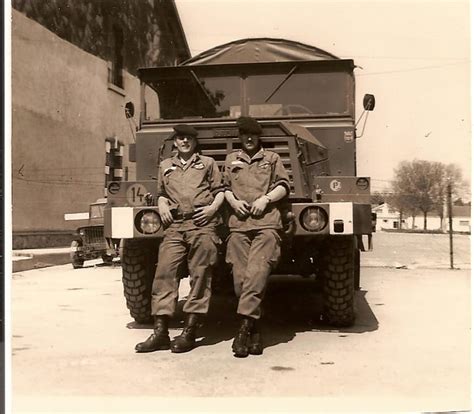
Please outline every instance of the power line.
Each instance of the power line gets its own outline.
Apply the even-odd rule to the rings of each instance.
[[[464,62],[460,63],[455,63],[440,65],[428,66],[415,68],[405,69],[393,70],[377,72],[367,73],[356,73],[357,78],[358,77],[365,76],[380,75],[384,74],[401,73],[412,72],[416,71],[429,70],[442,68],[450,66],[458,65],[462,65],[469,64],[469,60]]]

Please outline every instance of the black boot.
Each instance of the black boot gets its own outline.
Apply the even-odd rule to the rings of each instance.
[[[250,333],[249,348],[249,354],[254,355],[261,355],[263,352],[263,346],[261,340],[261,329],[260,331],[259,321],[255,320],[254,323]]]
[[[168,350],[170,347],[170,341],[168,329],[168,316],[164,315],[154,316],[154,331],[149,337],[146,341],[137,344],[135,347],[136,352],[141,353],[151,352],[159,350]]]
[[[250,332],[253,326],[253,319],[245,317],[242,321],[238,331],[234,339],[232,346],[232,350],[235,357],[242,358],[249,356],[249,350],[248,343]]]
[[[171,344],[171,352],[176,353],[181,353],[190,351],[194,348],[195,344],[196,333],[198,326],[198,314],[190,313],[191,314],[186,314],[184,327],[182,333],[173,340]]]

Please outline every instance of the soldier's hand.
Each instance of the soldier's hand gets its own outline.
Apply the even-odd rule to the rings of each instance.
[[[160,198],[158,202],[159,211],[160,217],[162,221],[165,226],[168,226],[173,222],[173,218],[167,201]]]
[[[251,207],[250,212],[252,216],[258,216],[262,215],[269,203],[269,199],[265,196],[262,196],[253,202]]]
[[[247,217],[250,213],[250,206],[246,201],[242,200],[236,200],[231,203],[231,206],[236,213],[240,218],[243,218]]]
[[[198,207],[195,211],[194,215],[193,216],[193,221],[195,225],[199,226],[203,226],[207,224],[212,218],[216,213],[216,209],[213,207],[209,206],[205,206],[203,207]]]

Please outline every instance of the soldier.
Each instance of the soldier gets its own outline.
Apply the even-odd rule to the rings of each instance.
[[[249,117],[241,117],[237,120],[242,150],[228,154],[225,162],[224,181],[226,190],[225,197],[232,209],[228,223],[230,234],[227,244],[226,260],[232,267],[235,293],[239,299],[237,313],[243,318],[232,345],[232,349],[236,357],[246,357],[250,354],[259,355],[263,350],[258,322],[261,317],[261,305],[270,272],[277,264],[280,258],[280,237],[278,232],[282,227],[281,214],[275,203],[286,196],[290,189],[288,175],[278,154],[262,148],[260,140],[262,129],[257,121]]]
[[[137,344],[135,348],[137,352],[149,352],[168,349],[175,353],[186,352],[194,348],[197,327],[199,316],[207,313],[211,294],[211,282],[212,268],[217,262],[217,245],[221,242],[216,233],[216,226],[222,222],[217,212],[224,200],[224,196],[220,173],[215,160],[197,153],[197,130],[190,125],[179,125],[175,127],[174,143],[178,152],[174,157],[165,160],[160,164],[158,182],[158,204],[160,216],[166,229],[159,251],[159,259],[152,288],[151,312],[154,319],[154,331],[146,341]],[[177,304],[180,275],[186,264],[189,271],[191,288],[183,309],[185,313],[185,324],[182,333],[170,343],[168,328],[169,318],[174,314]]]

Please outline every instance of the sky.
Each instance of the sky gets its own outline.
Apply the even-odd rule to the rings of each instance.
[[[393,177],[393,171],[401,161],[424,160],[456,164],[462,169],[464,179],[470,181],[471,174],[470,47],[470,14],[468,1],[438,0],[376,0],[175,0],[192,56],[215,46],[242,38],[259,37],[283,38],[301,42],[323,49],[341,58],[352,59],[360,68],[356,70],[356,117],[362,113],[362,97],[367,92],[376,96],[376,109],[369,115],[364,134],[357,142],[358,175],[372,177],[372,191],[382,191],[388,188]]]

